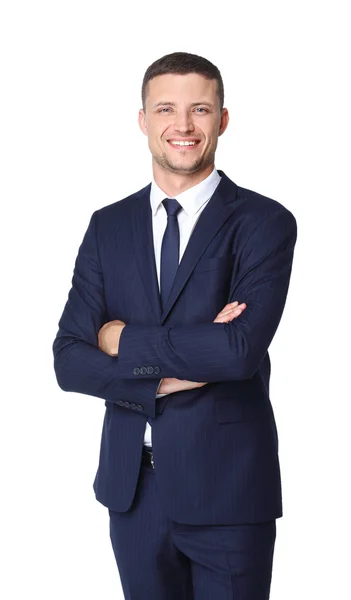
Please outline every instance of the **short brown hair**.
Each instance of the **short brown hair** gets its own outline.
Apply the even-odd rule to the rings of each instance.
[[[160,75],[172,73],[179,74],[197,73],[203,76],[207,79],[215,79],[217,82],[217,88],[220,104],[220,110],[222,110],[224,103],[224,90],[223,81],[219,69],[212,63],[208,60],[198,55],[182,52],[176,52],[164,56],[152,63],[147,69],[144,76],[142,84],[142,102],[144,110],[147,93],[148,82],[155,77]]]

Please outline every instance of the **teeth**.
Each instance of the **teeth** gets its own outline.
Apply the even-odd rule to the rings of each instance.
[[[197,143],[194,141],[171,141],[170,143],[173,145],[185,146],[194,145]]]

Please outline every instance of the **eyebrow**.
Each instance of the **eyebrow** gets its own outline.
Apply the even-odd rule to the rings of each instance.
[[[174,106],[177,104],[173,102],[161,101],[155,104],[154,104],[152,108],[157,108],[157,107],[166,105],[169,106]],[[200,105],[205,105],[211,108],[213,108],[213,104],[210,103],[205,101],[201,101],[199,102],[195,102],[190,105],[192,107]]]

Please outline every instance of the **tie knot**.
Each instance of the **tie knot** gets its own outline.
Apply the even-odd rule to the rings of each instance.
[[[162,202],[166,210],[168,217],[171,216],[176,216],[181,209],[182,208],[178,201],[175,199],[171,198],[167,198],[162,201]]]

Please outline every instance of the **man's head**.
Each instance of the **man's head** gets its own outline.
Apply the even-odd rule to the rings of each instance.
[[[214,164],[214,157],[219,135],[223,133],[227,126],[229,118],[227,109],[223,108],[224,98],[223,81],[218,68],[205,58],[192,54],[178,52],[162,57],[149,66],[145,73],[142,86],[142,97],[143,107],[139,112],[139,123],[142,130],[148,137],[149,147],[153,157],[154,167],[181,175],[210,171]]]

